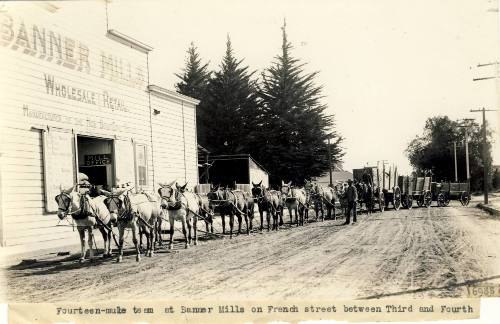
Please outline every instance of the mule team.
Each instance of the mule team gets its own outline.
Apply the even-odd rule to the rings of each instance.
[[[216,208],[221,216],[223,233],[226,234],[226,216],[229,216],[229,236],[233,236],[235,217],[238,221],[237,234],[241,234],[243,219],[245,222],[247,235],[252,230],[255,206],[257,206],[260,217],[260,231],[264,229],[264,213],[266,216],[267,230],[278,230],[284,223],[283,219],[284,209],[288,210],[291,224],[303,225],[309,221],[309,208],[314,207],[316,218],[325,219],[325,207],[329,218],[336,218],[335,203],[339,204],[343,210],[348,210],[346,187],[324,187],[316,183],[306,181],[305,186],[301,188],[282,182],[281,190],[271,190],[262,185],[262,181],[257,184],[252,183],[251,194],[243,191],[215,186],[205,196],[185,189],[187,185],[179,186],[175,181],[167,184],[159,184],[159,190],[154,195],[143,192],[132,193],[133,187],[114,188],[111,192],[88,185],[79,184],[65,190],[61,189],[61,193],[55,197],[58,207],[58,216],[61,221],[71,215],[78,230],[81,244],[80,262],[84,261],[86,253],[85,231],[88,233],[89,257],[93,258],[92,242],[94,241],[93,228],[97,227],[104,238],[104,257],[111,257],[111,239],[118,245],[118,262],[122,261],[125,229],[130,229],[136,255],[136,261],[140,261],[140,239],[143,233],[147,239],[145,255],[150,257],[154,255],[155,242],[162,246],[161,226],[163,220],[168,220],[170,227],[169,249],[173,248],[174,222],[181,221],[186,249],[192,244],[197,245],[197,221],[202,218],[206,225],[206,235],[213,233],[213,218]],[[118,229],[118,241],[112,229],[115,225]]]

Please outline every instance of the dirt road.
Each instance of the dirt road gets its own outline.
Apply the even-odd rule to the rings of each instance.
[[[153,258],[144,258],[137,264],[130,250],[119,265],[114,258],[79,264],[76,255],[64,257],[53,256],[33,264],[19,264],[3,269],[8,283],[7,297],[9,301],[101,301],[113,299],[152,298],[214,299],[219,298],[252,299],[264,297],[273,298],[371,298],[391,296],[414,297],[432,296],[437,297],[465,296],[465,285],[472,282],[500,283],[500,221],[472,207],[467,208],[455,207],[390,211],[360,216],[357,224],[342,226],[343,220],[315,222],[299,228],[287,226],[278,232],[257,232],[232,238],[202,240],[199,245],[186,250],[179,240],[171,251],[161,248]],[[176,239],[182,235],[176,231]],[[72,252],[78,252],[77,246]]]

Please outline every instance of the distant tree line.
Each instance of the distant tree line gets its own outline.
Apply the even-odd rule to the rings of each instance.
[[[181,73],[175,75],[181,80],[176,85],[176,91],[201,100],[197,110],[198,143],[214,154],[250,154],[270,172],[270,182],[275,185],[283,180],[301,184],[304,180],[324,174],[328,169],[327,139],[330,138],[330,151],[333,164],[340,163],[344,153],[341,147],[342,137],[335,131],[334,116],[326,114],[327,105],[323,102],[322,87],[316,85],[314,81],[318,72],[306,73],[304,69],[305,65],[291,55],[292,46],[288,39],[284,24],[282,28],[282,49],[271,64],[259,76],[235,56],[229,35],[227,38],[225,54],[217,70],[210,71],[207,63],[203,63],[196,47],[192,42],[187,52],[186,64]]]
[[[427,119],[424,128],[423,134],[415,137],[409,144],[406,150],[410,163],[414,168],[418,175],[431,170],[435,181],[455,181],[454,154],[454,142],[456,143],[457,167],[459,181],[464,183],[467,178],[466,173],[465,130],[462,126],[466,126],[468,134],[469,168],[470,170],[471,189],[475,192],[483,189],[483,170],[486,167],[490,176],[489,188],[493,184],[498,185],[496,179],[497,175],[493,173],[491,151],[491,141],[492,135],[491,131],[487,128],[487,135],[488,139],[487,148],[487,156],[486,165],[483,162],[482,158],[483,142],[482,127],[476,123],[470,122],[466,125],[461,125],[459,122],[451,120],[446,116],[435,116]],[[492,183],[492,178],[496,183]]]

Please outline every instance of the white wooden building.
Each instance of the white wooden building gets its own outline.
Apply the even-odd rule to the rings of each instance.
[[[152,48],[115,30],[108,30],[106,18],[105,2],[48,2],[12,2],[0,4],[0,55],[2,70],[0,78],[0,117],[1,122],[0,147],[0,244],[4,246],[51,245],[76,243],[71,227],[58,226],[57,208],[54,198],[59,192],[60,185],[70,186],[75,182],[78,171],[86,173],[93,184],[109,187],[118,182],[131,182],[138,188],[150,191],[156,190],[158,182],[175,180],[187,181],[193,186],[198,183],[196,129],[196,106],[199,101],[149,83],[148,54]],[[74,17],[85,13],[85,23],[77,24]]]

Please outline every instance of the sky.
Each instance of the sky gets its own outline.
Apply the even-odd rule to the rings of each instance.
[[[194,41],[203,60],[209,62],[210,69],[217,69],[224,54],[226,37],[230,35],[235,55],[259,75],[274,59],[281,47],[281,27],[285,18],[288,37],[294,47],[292,55],[306,64],[306,72],[319,71],[316,83],[323,86],[324,101],[328,106],[327,114],[335,114],[336,130],[344,137],[343,146],[345,150],[344,169],[349,170],[384,160],[396,164],[401,173],[410,172],[411,168],[404,152],[409,142],[422,132],[426,118],[438,115],[447,115],[452,119],[475,118],[481,123],[481,114],[468,112],[480,108],[494,109],[498,107],[500,84],[498,79],[473,82],[473,78],[498,75],[498,65],[477,68],[477,64],[499,61],[499,23],[496,0],[422,0],[418,1],[396,0],[380,0],[280,1],[276,0],[232,1],[149,1],[113,0],[108,6],[109,28],[118,30],[153,47],[150,57],[150,79],[152,84],[172,89],[178,80],[175,76],[184,67],[187,47]],[[488,113],[487,118],[495,129],[494,164],[500,164],[500,112]]]

